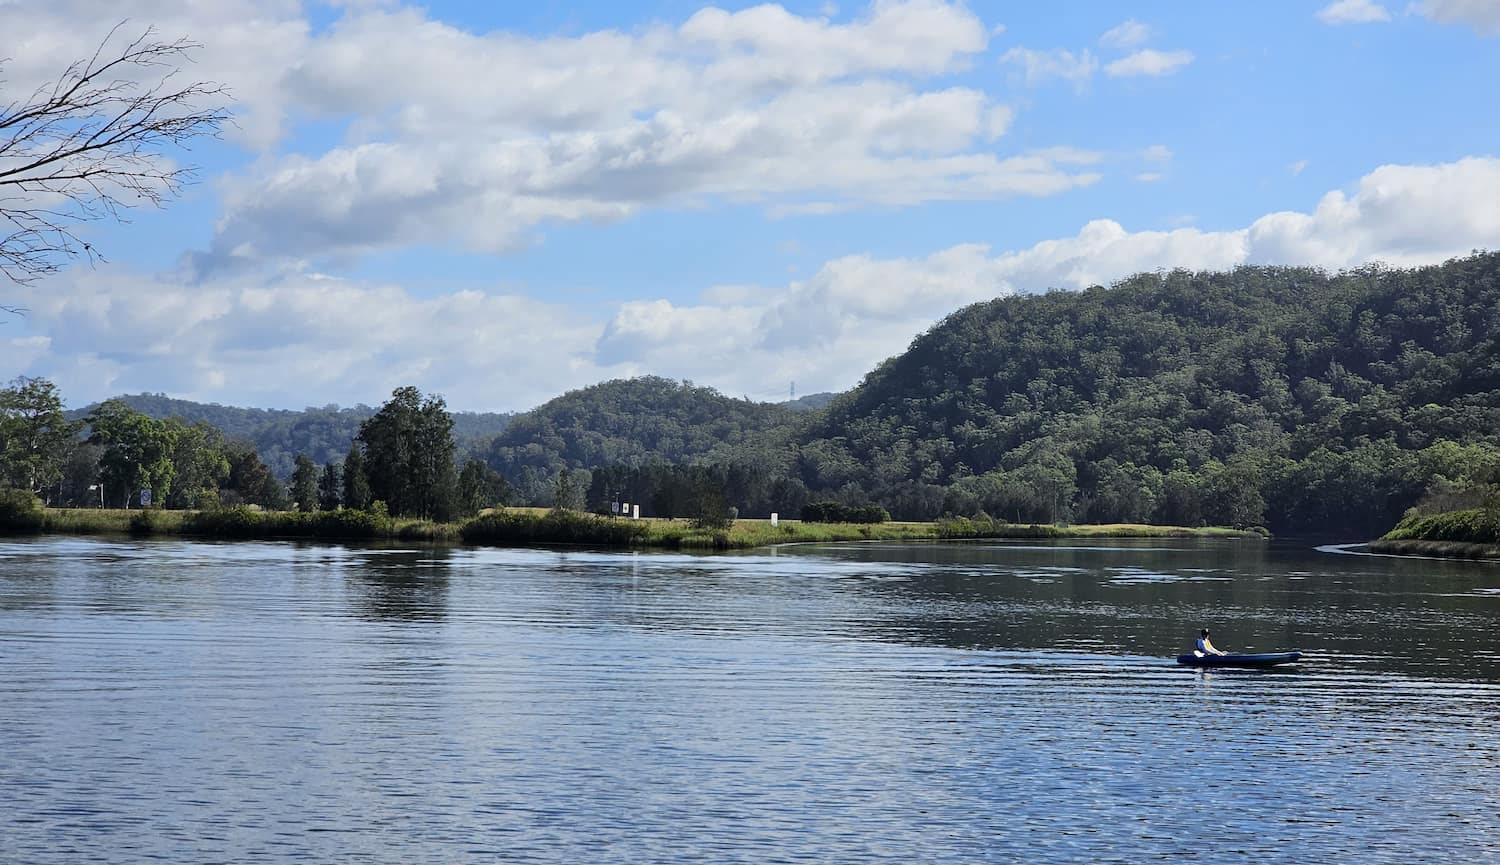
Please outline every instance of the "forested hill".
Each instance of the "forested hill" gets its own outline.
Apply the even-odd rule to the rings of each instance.
[[[376,409],[364,405],[342,408],[335,405],[294,410],[242,408],[170,398],[162,394],[142,393],[117,398],[134,409],[154,418],[176,417],[190,423],[204,421],[218,429],[228,438],[251,442],[272,473],[284,479],[291,476],[296,455],[301,452],[320,464],[342,461],[362,422],[374,414]],[[503,431],[512,416],[504,413],[455,412],[453,434],[461,450],[478,448]],[[81,420],[94,408],[88,407],[67,413],[70,419]]]
[[[803,479],[811,487],[871,496],[906,515],[978,508],[1008,518],[1149,519],[1165,522],[1243,523],[1260,515],[1277,528],[1386,528],[1440,475],[1455,482],[1488,467],[1500,440],[1500,257],[1492,252],[1410,271],[1370,267],[1337,275],[1301,268],[1242,267],[1230,272],[1141,275],[1113,288],[1012,297],[976,304],[949,316],[831,405],[800,448]]]
[[[489,462],[523,490],[544,498],[548,479],[563,468],[588,468],[649,463],[728,462],[754,458],[780,466],[789,465],[789,445],[794,434],[815,412],[732,398],[711,389],[655,376],[609,381],[567,393],[515,418],[488,451]]]

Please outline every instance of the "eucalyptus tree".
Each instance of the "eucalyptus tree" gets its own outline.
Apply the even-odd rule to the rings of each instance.
[[[66,419],[60,394],[52,382],[42,378],[17,377],[10,386],[0,390],[0,461],[5,479],[13,486],[30,490],[48,499],[63,477],[64,467],[77,443],[76,436],[78,425]]]
[[[91,431],[89,442],[104,446],[99,462],[101,482],[105,488],[107,501],[110,493],[127,509],[139,490],[150,490],[155,502],[166,502],[177,472],[172,457],[175,435],[167,423],[134,410],[120,400],[107,400],[96,407],[86,419]]]

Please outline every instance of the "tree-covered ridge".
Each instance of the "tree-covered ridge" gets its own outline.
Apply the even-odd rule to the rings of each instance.
[[[1258,494],[1271,522],[1311,527],[1377,525],[1398,516],[1436,475],[1463,471],[1453,446],[1500,446],[1500,253],[1479,255],[1410,271],[1371,267],[1336,275],[1305,268],[1242,267],[1227,273],[1174,273],[1138,276],[1113,288],[1004,298],[967,307],[946,318],[832,404],[802,448],[803,479],[814,489],[858,488],[900,512],[979,504],[1005,511],[1019,484],[1037,505],[1038,489],[1052,490],[1050,509],[1062,516],[1162,516],[1162,503],[1176,494],[1182,509],[1220,508],[1226,495]]]
[[[272,473],[281,479],[290,479],[295,471],[295,456],[302,453],[321,465],[341,460],[363,424],[378,411],[363,404],[344,408],[334,405],[296,410],[242,408],[170,398],[162,394],[143,393],[115,398],[122,404],[155,419],[177,418],[189,424],[205,423],[220,431],[226,438],[245,442],[253,446]],[[456,412],[452,415],[454,436],[461,450],[468,451],[482,447],[487,441],[504,430],[512,415],[507,413]],[[81,420],[98,406],[90,406],[84,409],[67,413],[70,419]]]
[[[566,393],[529,412],[515,416],[505,431],[495,438],[487,454],[489,463],[529,494],[544,499],[552,478],[561,470],[610,466],[639,466],[649,463],[728,462],[757,457],[783,467],[790,463],[789,445],[797,429],[812,414],[783,406],[730,398],[710,388],[651,376],[610,381]]]

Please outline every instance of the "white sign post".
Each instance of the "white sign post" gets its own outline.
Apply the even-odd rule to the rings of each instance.
[[[632,505],[632,512],[631,519],[639,519],[639,505]]]
[[[779,517],[779,513],[775,512],[770,513],[770,524],[774,527],[778,525]]]

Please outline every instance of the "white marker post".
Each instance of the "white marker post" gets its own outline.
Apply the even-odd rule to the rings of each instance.
[[[632,519],[639,519],[639,505],[632,505]]]
[[[770,515],[770,525],[775,528],[778,525],[779,515],[777,512],[772,512]]]

